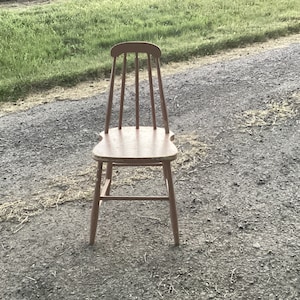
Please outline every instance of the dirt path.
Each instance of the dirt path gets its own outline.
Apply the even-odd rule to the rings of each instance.
[[[169,110],[171,129],[175,131],[181,155],[174,166],[181,238],[182,244],[177,250],[172,247],[172,236],[169,224],[168,210],[165,204],[127,203],[108,204],[103,207],[96,246],[92,248],[87,246],[88,226],[95,165],[91,160],[90,153],[103,123],[106,93],[80,100],[81,96],[36,106],[28,110],[5,114],[0,117],[0,151],[1,157],[0,180],[1,206],[0,281],[1,299],[300,299],[300,149],[299,145],[300,131],[300,50],[299,35],[286,46],[216,61],[200,66],[193,64],[165,77],[165,86]],[[138,172],[117,175],[117,181],[125,184],[123,190],[144,192],[150,188],[151,174]],[[138,178],[145,178],[138,186]]]

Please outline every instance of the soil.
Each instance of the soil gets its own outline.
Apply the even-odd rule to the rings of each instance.
[[[99,92],[98,83],[88,83],[86,88],[60,89],[50,92],[38,95],[12,105],[3,105],[0,120],[0,150],[1,156],[0,179],[0,228],[1,232],[0,251],[0,299],[300,299],[300,145],[300,35],[295,35],[286,39],[226,53],[206,59],[195,60],[172,69],[165,68],[164,84],[171,128],[176,134],[176,144],[179,150],[178,160],[173,165],[181,244],[174,248],[167,203],[131,202],[109,202],[101,207],[96,243],[92,248],[88,243],[90,210],[96,167],[91,158],[91,150],[98,140],[98,132],[103,128],[107,91]],[[158,170],[138,169],[134,171],[125,169],[114,174],[115,182],[113,189],[122,192],[139,194],[160,192],[162,188],[157,182]],[[140,104],[145,111],[145,100]]]

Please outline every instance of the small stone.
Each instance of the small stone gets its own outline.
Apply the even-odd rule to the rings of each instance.
[[[257,242],[256,241],[253,245],[254,248],[259,249],[261,247],[259,243]]]
[[[212,292],[212,294],[211,292],[208,296],[208,299],[215,299],[217,295],[216,294]]]
[[[266,180],[264,179],[261,179],[257,180],[256,184],[257,182],[257,185],[262,185],[266,184]]]
[[[245,229],[244,228],[244,225],[242,224],[238,224],[238,228],[241,230]]]

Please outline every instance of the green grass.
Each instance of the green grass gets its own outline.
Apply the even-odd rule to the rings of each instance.
[[[128,40],[146,40],[157,44],[163,49],[163,62],[186,60],[192,56],[213,54],[218,50],[235,47],[254,42],[300,32],[300,0],[294,0],[149,0],[145,1],[139,0],[59,0],[51,3],[20,8],[0,8],[0,101],[10,101],[26,95],[29,91],[51,87],[55,85],[67,85],[91,78],[107,75],[111,66],[109,54],[110,47],[115,43]]]

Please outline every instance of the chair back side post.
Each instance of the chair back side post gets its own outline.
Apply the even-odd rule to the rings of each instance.
[[[119,120],[119,129],[121,129],[122,128],[123,112],[124,103],[125,91],[126,73],[127,63],[127,55],[128,54],[124,53],[123,61],[122,72],[122,77],[121,90],[120,103]]]
[[[135,55],[135,97],[136,119],[136,129],[139,129],[139,61],[138,52],[136,52]]]
[[[160,68],[160,62],[159,58],[156,58],[157,74],[158,78],[159,90],[160,97],[161,107],[163,118],[164,127],[167,135],[169,133],[168,116],[167,111],[164,94],[163,89],[162,78]]]
[[[110,87],[108,104],[107,109],[105,125],[105,133],[107,134],[109,130],[110,121],[111,117],[112,109],[114,88],[114,84],[116,68],[116,57],[114,57],[112,67],[110,81]]]
[[[147,53],[147,58],[148,76],[149,83],[150,95],[151,104],[152,118],[153,128],[155,129],[157,128],[156,121],[155,106],[154,95],[153,80],[152,75],[152,71],[151,58],[149,53]]]

